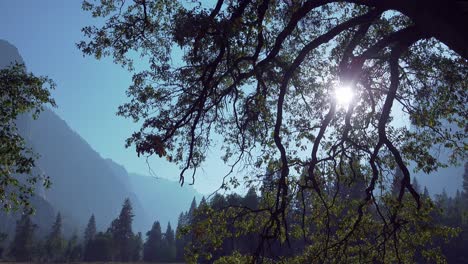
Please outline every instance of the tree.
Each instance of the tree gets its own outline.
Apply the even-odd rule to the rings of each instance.
[[[175,241],[174,232],[170,224],[170,222],[169,221],[167,226],[166,231],[163,236],[163,256],[162,261],[167,262],[171,262],[175,260],[176,254],[176,248]]]
[[[85,230],[84,236],[84,240],[85,244],[92,240],[95,237],[96,233],[96,226],[95,217],[93,213],[89,220],[87,226]]]
[[[132,255],[131,260],[135,262],[137,262],[141,260],[142,259],[143,243],[142,236],[141,232],[139,232],[135,235],[134,235],[132,243],[132,250],[131,248]]]
[[[84,254],[84,259],[87,260],[89,259],[87,251],[90,250],[92,251],[91,246],[94,243],[92,243],[96,235],[96,226],[95,217],[93,213],[89,220],[86,228],[84,234],[84,239],[83,243],[84,247],[84,251],[83,256]]]
[[[113,254],[112,235],[107,233],[100,232],[96,234],[95,238],[89,241],[86,247],[85,253],[83,257],[84,261],[92,262],[99,261],[112,261]]]
[[[30,205],[30,198],[34,191],[34,186],[39,180],[43,180],[43,185],[47,188],[50,184],[49,179],[41,175],[34,175],[33,170],[37,156],[31,149],[27,147],[23,138],[19,135],[16,120],[20,115],[25,114],[32,113],[33,119],[37,118],[45,105],[55,106],[55,103],[50,94],[50,90],[54,89],[55,85],[52,80],[46,77],[39,77],[27,72],[24,64],[14,64],[9,67],[4,69],[0,69],[0,191],[0,198],[2,210],[16,210],[22,207],[28,210],[32,209]]]
[[[78,236],[76,232],[77,231],[75,231],[70,239],[68,240],[64,255],[64,258],[66,262],[77,262],[81,260],[82,256],[82,247],[78,240]]]
[[[430,198],[430,195],[428,190],[426,186],[424,187],[423,196],[425,198]]]
[[[16,261],[23,262],[31,261],[33,256],[34,242],[34,233],[37,227],[31,220],[30,216],[27,214],[23,214],[20,219],[16,223],[15,236],[11,244],[10,249],[9,255],[13,257]]]
[[[187,213],[187,217],[189,223],[190,222],[193,220],[195,213],[195,212],[197,208],[197,203],[195,198],[195,196],[192,200],[190,207]]]
[[[132,229],[133,216],[133,211],[131,203],[128,197],[124,202],[120,213],[117,219],[113,220],[110,227],[108,231],[112,236],[112,240],[114,245],[114,254],[115,252],[114,260],[119,261],[126,262],[131,261],[133,255],[132,252],[132,247],[134,236]]]
[[[462,2],[435,0],[426,1],[354,0],[328,1],[218,0],[213,7],[199,0],[185,5],[178,1],[146,0],[123,6],[123,1],[115,0],[93,4],[85,1],[83,8],[106,21],[99,27],[86,27],[82,30],[88,39],[77,44],[84,53],[95,57],[112,56],[115,62],[133,70],[133,51],[140,52],[149,62],[148,69],[136,73],[127,93],[132,99],[119,108],[118,114],[142,122],[142,127],[127,140],[127,146],[135,145],[137,155],[158,155],[181,165],[180,182],[184,184],[187,174],[194,180],[212,146],[214,135],[222,137],[225,151],[224,160],[249,172],[264,171],[272,163],[278,179],[274,181],[273,204],[259,210],[267,219],[263,224],[261,244],[279,240],[286,244],[293,232],[288,227],[287,211],[297,192],[307,193],[317,214],[327,219],[316,217],[313,232],[302,222],[304,240],[319,241],[304,252],[306,262],[315,255],[315,261],[346,256],[358,258],[352,245],[364,246],[360,238],[378,230],[377,248],[369,248],[368,261],[397,262],[412,261],[409,248],[417,248],[430,240],[407,240],[401,229],[413,233],[421,223],[409,221],[401,224],[401,217],[416,219],[418,215],[427,213],[419,194],[413,187],[407,163],[414,162],[416,169],[429,173],[446,164],[433,156],[431,150],[435,147],[448,148],[453,154],[449,163],[465,158],[466,96],[468,65],[467,37],[462,26],[468,23]],[[367,184],[358,203],[347,204],[336,200],[330,187],[342,185],[341,176],[354,168],[353,159],[359,159]],[[393,197],[375,197],[377,188],[385,185],[389,171],[401,170],[402,176],[394,186],[398,187]],[[230,173],[221,187],[237,186],[240,182]],[[408,117],[412,124],[397,124],[391,120],[402,113]],[[172,61],[173,49],[177,46],[183,53],[182,60]],[[347,205],[347,221],[334,221]],[[255,252],[255,260],[261,257],[264,247],[260,244]],[[302,182],[300,174],[304,171],[308,172]],[[382,213],[380,208],[388,208],[388,212]]]
[[[176,240],[175,245],[176,243],[176,253],[175,260],[178,262],[184,261],[184,249],[186,245],[187,238],[184,232],[183,233],[184,227],[188,224],[187,221],[187,216],[185,213],[181,212],[178,218],[178,221],[176,229],[176,234],[175,238]]]
[[[151,230],[146,233],[147,238],[143,248],[143,260],[146,262],[156,262],[161,260],[162,250],[162,233],[160,224],[158,221],[154,222],[152,227]]]
[[[416,177],[414,177],[413,180],[412,184],[414,189],[419,193],[421,193],[421,191],[422,191],[418,181]]]
[[[53,262],[57,261],[62,260],[65,247],[65,242],[62,233],[62,218],[60,212],[56,215],[56,219],[51,228],[49,235],[47,237],[45,247],[47,260]]]
[[[466,206],[467,211],[468,209],[468,162],[466,162],[464,166],[463,183],[462,195],[464,203]]]

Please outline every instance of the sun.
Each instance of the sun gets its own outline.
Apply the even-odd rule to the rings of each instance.
[[[354,97],[354,93],[352,88],[350,86],[344,85],[339,85],[335,87],[334,95],[335,99],[338,106],[346,108],[352,101]]]

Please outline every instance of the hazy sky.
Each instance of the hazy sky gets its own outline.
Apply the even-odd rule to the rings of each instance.
[[[131,80],[131,74],[119,66],[113,64],[111,58],[98,61],[92,57],[83,57],[82,53],[76,48],[75,43],[82,39],[81,28],[95,22],[88,14],[81,10],[81,0],[0,0],[0,39],[6,40],[17,47],[29,70],[38,75],[48,75],[57,83],[57,89],[52,93],[59,107],[53,110],[76,131],[98,152],[105,158],[110,158],[126,167],[128,171],[148,175],[148,167],[144,158],[138,158],[133,147],[128,149],[124,148],[125,139],[140,127],[129,120],[115,115],[118,106],[127,101],[125,92]],[[228,170],[219,159],[219,153],[211,153],[207,164],[197,177],[195,187],[198,191],[206,194],[215,190],[221,183],[221,176]],[[157,157],[150,159],[151,168],[156,172],[157,176],[177,180],[179,171],[177,166]]]

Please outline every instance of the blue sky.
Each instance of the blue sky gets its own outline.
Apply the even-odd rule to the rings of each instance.
[[[127,101],[125,92],[131,81],[131,74],[114,63],[108,58],[98,61],[92,57],[83,57],[82,53],[76,48],[75,43],[82,39],[81,27],[97,22],[81,9],[81,0],[0,0],[0,39],[4,39],[16,46],[24,59],[29,70],[38,75],[47,75],[57,83],[57,89],[52,93],[59,107],[55,111],[71,128],[77,132],[98,152],[105,158],[110,158],[126,167],[128,171],[148,175],[148,167],[145,158],[138,158],[133,148],[125,149],[125,139],[140,127],[130,120],[115,116],[118,106]],[[208,162],[196,179],[195,188],[200,192],[206,194],[215,190],[221,183],[221,176],[228,170],[218,158],[219,153],[215,151],[209,154]],[[151,168],[156,172],[157,176],[177,180],[179,171],[177,166],[169,163],[162,159],[155,157],[150,159]]]

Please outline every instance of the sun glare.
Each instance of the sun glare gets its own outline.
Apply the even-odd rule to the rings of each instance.
[[[346,107],[352,102],[354,95],[354,93],[351,87],[350,86],[340,85],[335,88],[335,92],[334,96],[338,106],[341,107]]]

